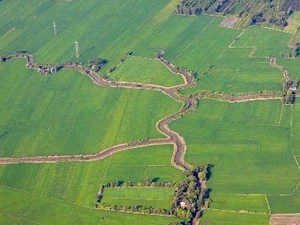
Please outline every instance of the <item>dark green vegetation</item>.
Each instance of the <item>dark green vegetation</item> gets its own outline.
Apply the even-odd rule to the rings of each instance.
[[[207,206],[209,198],[209,194],[210,190],[206,186],[206,181],[210,178],[211,174],[212,165],[198,165],[192,170],[187,172],[186,177],[176,188],[174,195],[173,195],[171,211],[178,217],[182,220],[177,224],[184,225],[189,225],[193,223],[193,218],[201,217],[200,216],[201,209]]]
[[[300,82],[300,81],[297,80],[297,81],[290,80],[286,82],[283,87],[283,103],[286,104],[294,104],[294,103],[296,99],[297,90],[299,86]]]
[[[300,3],[297,1],[293,1],[273,0],[267,1],[255,0],[254,1],[242,0],[181,0],[181,3],[176,6],[175,14],[184,15],[199,15],[203,13],[215,14],[228,15],[233,15],[239,18],[240,20],[238,23],[239,26],[246,27],[249,25],[260,24],[271,24],[283,27],[288,25],[288,19],[291,14],[295,11],[300,11]]]
[[[235,95],[276,92],[281,98],[283,80],[282,72],[270,65],[269,56],[277,57],[277,63],[284,66],[293,81],[299,78],[299,57],[281,58],[282,53],[291,53],[294,49],[287,46],[299,39],[297,12],[288,18],[295,20],[286,29],[286,33],[255,26],[242,30],[220,27],[223,18],[207,16],[189,17],[171,15],[181,0],[124,1],[118,0],[74,0],[70,2],[31,0],[24,1],[10,0],[1,2],[0,13],[0,55],[7,55],[23,49],[33,54],[39,63],[60,63],[68,61],[76,61],[93,66],[102,74],[113,80],[158,84],[168,86],[181,84],[183,79],[171,73],[154,59],[157,51],[163,49],[165,58],[179,67],[194,71],[198,74],[197,86],[180,92],[186,96],[207,90]],[[246,224],[268,225],[269,213],[299,213],[299,173],[300,105],[296,97],[295,105],[285,107],[279,100],[230,104],[209,100],[200,101],[196,112],[175,122],[171,126],[184,137],[187,144],[187,161],[193,165],[204,163],[214,164],[213,174],[207,186],[212,189],[210,209],[204,211],[201,224]],[[45,76],[26,69],[23,61],[0,63],[0,155],[21,157],[30,155],[81,154],[96,152],[114,144],[162,136],[155,128],[156,122],[163,117],[176,112],[182,104],[159,92],[94,86],[87,77],[70,70],[62,70],[53,75]],[[105,224],[109,225],[126,224],[168,224],[179,220],[175,217],[140,215],[94,209],[98,190],[101,184],[116,180],[141,183],[148,179],[158,177],[160,182],[183,184],[184,175],[169,163],[174,148],[170,145],[142,148],[122,152],[97,162],[76,162],[52,164],[0,165],[0,223],[20,223]],[[136,193],[140,194],[135,202],[130,188],[123,188],[114,193],[111,189],[103,199],[113,205],[135,205],[139,202],[159,207],[166,207],[169,190],[165,189],[150,194],[141,187]],[[253,15],[268,6],[269,2],[255,2],[242,16],[237,25],[243,26],[250,23]],[[247,4],[237,0],[225,13],[234,14],[242,11]],[[284,6],[274,9],[273,15],[268,7],[262,16],[267,19],[277,18],[277,10],[289,10]],[[79,59],[75,58],[74,41],[79,41]],[[147,203],[147,195],[153,195],[156,200]],[[54,17],[57,28],[57,36],[53,32]],[[98,59],[107,59],[107,63],[101,63]],[[133,52],[132,56],[126,57],[128,52]],[[114,67],[114,72],[107,72]]]

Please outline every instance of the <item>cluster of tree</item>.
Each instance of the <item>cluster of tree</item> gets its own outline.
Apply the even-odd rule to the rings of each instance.
[[[284,104],[294,104],[296,98],[297,90],[298,86],[299,88],[300,80],[292,81],[294,80],[290,80],[286,82],[283,87],[283,100],[282,100]]]
[[[95,58],[91,60],[90,60],[87,64],[86,66],[90,69],[96,72],[97,72],[106,64],[107,64],[108,61],[105,59],[99,58]]]
[[[290,9],[300,11],[300,1],[298,0],[287,0],[289,1],[284,1],[283,6],[282,4],[282,9],[284,10],[288,10]]]
[[[121,180],[116,180],[118,181],[111,182],[104,184],[103,185],[104,188],[109,188],[128,187],[162,187],[171,188],[176,186],[176,183],[164,182],[157,182],[159,178],[155,177],[156,178],[148,179],[143,182],[125,182]]]
[[[209,7],[209,4],[211,4],[217,0],[206,1],[196,0],[182,0],[180,4],[178,4],[174,12],[175,14],[182,15],[199,15]]]
[[[160,49],[162,50],[158,50],[156,53],[156,58],[158,58],[159,59],[164,57],[164,52],[165,54],[164,50]]]
[[[229,15],[233,15],[237,16],[242,19],[241,26],[247,27],[246,26],[255,24],[268,23],[283,27],[287,25],[287,20],[294,10],[300,10],[300,1],[296,0],[291,1],[287,0],[281,1],[283,0],[255,0],[251,1],[247,0],[182,0],[180,4],[178,4],[174,12],[175,14],[182,15],[200,15],[201,13]]]
[[[201,183],[206,181],[210,176],[211,172],[212,165],[199,165],[194,169],[187,172],[184,180],[179,184],[177,186],[173,196],[171,210],[172,213],[181,219],[180,224],[184,225],[188,225],[192,224],[192,221],[197,215],[204,203],[209,197],[205,185],[204,187]]]
[[[168,215],[172,215],[172,213],[170,209],[158,208],[156,208],[152,206],[145,206],[139,205],[129,206],[111,205],[110,205],[103,203],[104,204],[99,204],[94,207],[107,210],[119,211],[130,212],[135,212],[145,214],[151,214]]]

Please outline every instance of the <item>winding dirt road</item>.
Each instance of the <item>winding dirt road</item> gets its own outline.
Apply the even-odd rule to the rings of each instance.
[[[95,161],[103,159],[118,152],[130,149],[143,147],[147,146],[164,145],[170,144],[174,146],[174,150],[171,161],[173,166],[181,170],[191,169],[192,166],[185,162],[184,158],[187,149],[185,140],[181,135],[176,132],[171,130],[168,125],[174,121],[197,109],[199,99],[213,99],[232,103],[239,102],[244,102],[258,100],[280,99],[281,97],[278,93],[258,94],[242,96],[234,96],[212,92],[204,92],[198,93],[189,97],[180,94],[178,91],[188,87],[194,86],[195,82],[189,71],[179,69],[171,63],[162,57],[156,58],[173,73],[182,76],[185,84],[170,87],[166,87],[159,85],[129,82],[117,82],[103,78],[104,77],[89,68],[75,63],[65,63],[59,66],[55,65],[39,64],[35,63],[33,55],[24,52],[11,55],[0,57],[2,62],[22,58],[27,60],[26,67],[33,69],[41,73],[50,73],[51,68],[59,68],[73,70],[77,71],[89,77],[95,85],[112,87],[117,88],[125,88],[149,90],[159,91],[168,95],[175,100],[183,103],[184,106],[177,112],[164,118],[157,122],[157,128],[159,132],[163,134],[166,138],[162,139],[153,139],[129,143],[120,144],[103,150],[96,154],[80,155],[39,156],[33,157],[11,158],[0,158],[0,164],[34,163],[51,163],[75,161]],[[270,60],[270,64],[279,69],[276,63],[276,59],[272,58]]]

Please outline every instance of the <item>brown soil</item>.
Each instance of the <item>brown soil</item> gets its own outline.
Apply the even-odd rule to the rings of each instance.
[[[234,28],[236,23],[241,19],[234,17],[227,17],[221,22],[220,26],[222,27],[229,28]]]
[[[272,214],[270,221],[270,225],[300,225],[300,214],[274,214],[273,216]]]

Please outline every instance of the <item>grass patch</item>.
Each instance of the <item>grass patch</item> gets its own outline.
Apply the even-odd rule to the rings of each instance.
[[[132,57],[128,57],[114,72],[109,75],[113,80],[124,81],[136,82],[143,83],[148,83],[166,86],[172,86],[176,85],[183,84],[183,79],[179,75],[171,73],[164,65],[157,60],[153,58]]]
[[[135,206],[139,205],[146,206],[152,206],[156,208],[160,208],[169,209],[171,206],[171,198],[175,190],[171,188],[140,188],[136,187],[132,188],[126,187],[122,188],[105,188],[104,192],[104,196],[102,200],[101,199],[101,204],[111,205],[130,206]]]
[[[205,225],[242,225],[240,224],[247,225],[268,225],[269,223],[269,215],[263,215],[247,214],[231,212],[215,211],[207,210],[206,212],[205,210],[205,215],[202,220],[201,218],[201,223]]]
[[[213,201],[209,206],[213,209],[217,209],[238,211],[266,213],[266,214],[269,213],[268,207],[265,198],[265,196],[261,195],[254,196],[250,195],[237,195],[225,193],[215,193],[213,191],[211,197]]]

